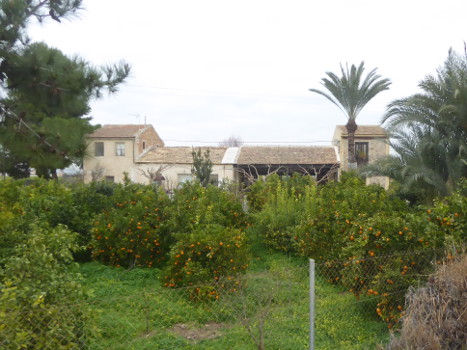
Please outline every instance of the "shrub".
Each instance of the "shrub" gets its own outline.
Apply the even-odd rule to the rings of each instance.
[[[296,249],[300,255],[324,260],[329,259],[342,259],[348,257],[350,252],[346,251],[347,246],[362,248],[369,242],[369,235],[364,231],[367,221],[375,215],[383,215],[387,213],[395,214],[407,209],[407,205],[396,199],[388,198],[383,188],[378,186],[365,186],[363,180],[355,176],[347,174],[343,177],[341,182],[334,182],[318,187],[316,191],[307,193],[304,202],[305,209],[304,214],[295,229],[295,241]]]
[[[18,214],[13,213],[13,212],[0,204],[0,268],[5,263],[6,259],[13,255],[13,250],[16,244],[20,242],[23,238],[23,235],[15,230],[16,222],[18,219]]]
[[[289,192],[294,192],[296,195],[303,194],[306,187],[315,185],[315,181],[311,176],[295,173],[291,176],[286,176],[280,177],[276,174],[273,174],[264,178],[258,179],[255,183],[248,187],[247,196],[248,207],[251,212],[255,212],[260,211],[272,196],[274,196],[275,191],[280,182],[282,187],[287,189]]]
[[[91,243],[93,223],[96,221],[96,216],[103,212],[109,211],[113,206],[114,201],[113,197],[114,191],[117,185],[104,182],[93,182],[91,183],[72,186],[72,202],[75,209],[74,216],[69,221],[68,225],[69,229],[79,234],[77,243],[82,247],[89,247]],[[91,257],[90,249],[86,249],[74,254],[77,261],[89,261]]]
[[[467,240],[467,181],[461,181],[458,190],[452,195],[448,197],[435,200],[434,206],[430,208],[425,207],[423,215],[431,224],[427,226],[427,233],[432,239],[434,244],[441,247],[447,245],[457,245],[466,242]]]
[[[255,222],[255,232],[261,235],[267,245],[275,249],[286,252],[291,252],[295,251],[294,240],[296,240],[296,227],[304,215],[305,207],[306,197],[311,196],[316,192],[314,186],[311,188],[307,187],[299,190],[294,187],[288,187],[283,181],[279,181],[276,188],[269,190],[267,201],[262,206],[262,210],[253,214]],[[304,193],[305,197],[301,194]]]
[[[451,244],[457,246],[465,241],[467,228],[465,214],[467,208],[466,197],[460,192],[448,198],[438,200],[433,208],[414,208],[394,197],[389,197],[382,187],[374,186],[365,186],[363,180],[351,174],[345,174],[340,183],[329,183],[324,186],[307,186],[299,192],[288,191],[281,181],[277,182],[275,189],[268,188],[268,196],[260,211],[254,214],[256,231],[265,239],[266,244],[277,249],[316,259],[325,262],[322,272],[331,283],[340,284],[360,298],[369,298],[377,313],[391,327],[397,323],[403,311],[404,299],[401,291],[418,282],[420,278],[430,272],[431,262],[439,249]]]
[[[249,257],[249,250],[246,240],[246,234],[239,229],[229,228],[212,224],[208,224],[187,233],[176,234],[177,241],[171,251],[169,260],[164,272],[165,287],[194,287],[190,289],[192,298],[201,299],[210,298],[217,299],[222,291],[228,290],[233,291],[239,287],[235,285],[235,275],[242,273],[248,267]]]
[[[42,179],[33,179],[35,180],[23,181],[24,185],[21,187],[18,199],[18,203],[24,212],[23,218],[26,224],[38,220],[42,222],[48,223],[52,228],[60,224],[70,226],[72,218],[76,216],[76,209],[74,206],[71,189],[57,181],[49,181]]]
[[[185,183],[180,189],[176,190],[173,197],[173,202],[171,212],[172,221],[171,223],[173,232],[189,232],[198,228],[204,225],[215,224],[226,227],[239,228],[244,228],[247,224],[247,218],[242,208],[240,201],[231,193],[227,191],[211,185],[204,187],[198,182]]]
[[[248,251],[249,251],[244,230],[248,225],[246,216],[238,199],[231,193],[213,186],[203,187],[197,182],[186,184],[174,193],[173,204],[171,210],[172,217],[171,228],[176,242],[171,251],[169,260],[164,272],[165,286],[173,287],[191,286],[192,298],[216,298],[222,290],[235,289],[231,284],[234,275],[244,270],[248,265],[249,258]],[[218,283],[221,279],[224,283]]]
[[[130,268],[134,266],[146,266],[150,267],[159,265],[164,261],[172,243],[172,239],[168,229],[167,211],[170,201],[166,194],[158,187],[147,186],[135,184],[116,187],[114,197],[115,202],[112,208],[104,212],[96,217],[92,231],[92,240],[91,245],[93,258],[118,267],[123,266]]]
[[[412,288],[408,291],[406,313],[402,320],[402,326],[399,338],[395,337],[387,347],[388,350],[417,349],[435,350],[442,349],[464,350],[467,340],[467,304],[466,300],[467,288],[467,258],[464,254],[455,261],[441,266],[429,279],[425,286],[416,290]]]
[[[51,229],[45,225],[40,226],[32,225],[26,240],[18,244],[15,249],[15,255],[8,258],[0,276],[0,346],[5,349],[60,349],[64,348],[71,349],[81,348],[92,333],[92,328],[89,323],[91,319],[91,315],[84,302],[87,295],[81,284],[81,277],[72,263],[72,251],[78,249],[75,240],[76,236],[61,225]]]

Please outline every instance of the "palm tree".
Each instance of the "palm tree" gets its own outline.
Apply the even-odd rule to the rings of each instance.
[[[415,125],[423,127],[438,135],[440,145],[444,150],[446,183],[452,193],[457,180],[462,177],[467,177],[467,53],[461,56],[450,49],[447,59],[442,67],[437,71],[437,76],[427,76],[419,85],[423,92],[393,102],[389,104],[387,113],[382,121],[392,130],[399,130],[403,128],[411,128]]]
[[[347,64],[345,71],[341,64],[341,70],[342,76],[340,77],[331,72],[326,72],[327,78],[323,78],[321,84],[326,88],[327,92],[316,89],[308,89],[311,91],[319,94],[325,97],[342,110],[346,115],[348,119],[346,126],[348,137],[348,158],[349,168],[356,168],[355,143],[355,133],[357,129],[356,119],[359,113],[368,102],[379,93],[385,90],[388,90],[391,83],[389,79],[382,79],[381,76],[376,74],[376,68],[370,71],[366,77],[362,77],[365,69],[363,60],[357,68],[354,64],[349,69]]]
[[[411,127],[392,131],[390,145],[394,152],[390,155],[379,159],[360,170],[360,173],[365,176],[386,176],[396,181],[400,185],[399,192],[401,196],[414,202],[423,202],[427,204],[432,203],[433,198],[437,196],[444,196],[448,195],[450,191],[447,183],[448,178],[446,153],[442,142],[442,138],[437,132],[418,125],[412,125]]]
[[[396,100],[389,104],[387,112],[382,122],[389,128],[392,140],[391,146],[396,153],[385,159],[381,159],[369,168],[364,170],[364,175],[383,175],[391,177],[401,183],[401,192],[416,194],[422,200],[429,201],[438,196],[445,196],[453,193],[460,178],[467,177],[467,53],[461,56],[450,50],[448,57],[444,64],[437,72],[436,76],[428,76],[418,85],[423,91],[408,97]]]

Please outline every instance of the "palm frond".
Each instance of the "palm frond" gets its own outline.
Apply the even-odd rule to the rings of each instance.
[[[380,75],[376,74],[376,68],[372,70],[363,78],[365,68],[363,60],[359,66],[352,65],[349,70],[348,63],[345,67],[340,64],[341,73],[340,77],[331,72],[326,72],[326,77],[322,79],[321,84],[329,93],[316,89],[310,89],[310,91],[317,93],[325,97],[340,108],[345,113],[349,120],[355,120],[360,112],[369,101],[379,93],[388,89],[391,83],[389,79],[382,79]]]

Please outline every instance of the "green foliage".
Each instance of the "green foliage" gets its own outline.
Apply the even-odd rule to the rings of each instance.
[[[247,188],[247,198],[249,211],[254,212],[261,210],[264,206],[270,197],[275,191],[280,182],[282,187],[287,189],[288,193],[294,192],[294,195],[304,194],[304,190],[307,186],[311,186],[315,184],[315,180],[310,176],[295,173],[291,176],[286,176],[280,177],[276,174],[273,174],[257,181]]]
[[[77,241],[80,246],[89,247],[91,243],[92,234],[92,230],[95,221],[95,217],[100,213],[108,211],[113,205],[113,196],[116,185],[105,182],[94,182],[84,185],[72,186],[72,200],[75,211],[74,216],[69,220],[68,225],[69,229],[80,234]],[[79,261],[87,261],[91,258],[90,253],[90,249],[75,253],[75,259]]]
[[[35,168],[38,175],[47,178],[56,178],[56,169],[62,169],[74,163],[81,164],[86,149],[84,135],[93,131],[95,127],[90,124],[90,118],[85,116],[90,112],[89,100],[101,97],[103,88],[112,92],[116,91],[116,86],[124,81],[130,70],[127,64],[95,68],[79,57],[67,57],[59,50],[49,47],[44,43],[31,43],[28,39],[26,30],[29,22],[34,17],[40,21],[49,16],[55,20],[75,14],[81,4],[81,0],[53,1],[14,1],[0,2],[0,56],[2,60],[0,67],[0,86],[4,93],[0,103],[0,138],[4,163],[0,168],[16,177],[27,175],[25,171],[29,166]]]
[[[467,57],[464,53],[460,54],[450,50],[448,57],[435,76],[429,75],[419,83],[422,92],[392,102],[383,120],[390,129],[392,141],[391,145],[394,150],[395,154],[379,160],[365,171],[369,175],[381,175],[388,176],[400,182],[402,193],[415,196],[418,202],[430,203],[435,197],[449,195],[453,193],[460,179],[467,176]]]
[[[321,82],[326,91],[322,91],[317,89],[311,89],[309,90],[323,96],[345,113],[348,120],[346,127],[348,134],[348,158],[349,164],[356,164],[354,137],[357,128],[356,119],[358,115],[368,102],[381,92],[389,89],[391,83],[389,79],[383,78],[376,73],[376,68],[372,70],[364,77],[365,68],[363,60],[358,67],[352,64],[350,70],[347,64],[345,71],[341,64],[341,76],[337,76],[334,72],[326,72],[327,78],[323,78]]]
[[[302,195],[303,188],[290,187],[290,181],[287,180],[277,181],[277,186],[274,190],[267,186],[262,189],[267,191],[266,195],[267,197],[261,211],[257,212],[254,216],[255,221],[255,230],[264,236],[265,242],[270,246],[276,249],[286,252],[294,251],[293,242],[295,238],[296,227],[304,215],[305,208],[304,203],[306,196],[312,196],[312,192],[316,192],[316,187],[306,187]],[[267,182],[270,186],[273,180]]]
[[[199,182],[186,184],[174,193],[172,208],[172,229],[176,242],[170,253],[170,260],[165,271],[166,285],[170,287],[193,285],[201,283],[213,283],[220,278],[225,278],[244,269],[248,265],[247,247],[243,231],[248,225],[246,216],[237,198],[231,193],[214,186],[203,187]],[[213,286],[208,286],[208,294],[214,291]],[[206,293],[198,291],[203,296]],[[212,293],[213,297],[218,294]]]
[[[246,214],[243,212],[241,204],[234,194],[214,186],[203,187],[199,182],[185,183],[182,188],[175,190],[172,202],[172,232],[188,232],[209,224],[217,224],[225,227],[242,228],[247,224]]]
[[[463,179],[458,183],[458,188],[453,195],[435,200],[434,206],[426,211],[428,215],[427,219],[432,224],[428,226],[427,234],[436,239],[436,246],[447,246],[452,245],[456,246],[460,243],[467,241],[467,186],[467,181]]]
[[[195,299],[218,299],[223,291],[235,291],[239,288],[238,283],[234,281],[234,276],[243,272],[248,267],[249,257],[249,248],[246,242],[246,235],[242,230],[213,224],[207,224],[190,232],[177,234],[176,242],[171,251],[167,266],[164,270],[165,287],[184,287],[191,286],[191,297]]]
[[[9,256],[16,243],[20,241],[29,234],[29,227],[32,222],[37,222],[48,225],[53,228],[59,225],[65,225],[70,226],[77,212],[72,199],[72,191],[64,185],[56,181],[47,181],[40,179],[31,180],[2,181],[0,187],[0,193],[3,194],[3,200],[0,200],[0,207],[2,207],[0,214],[6,221],[0,227],[2,246],[0,257],[0,261]]]
[[[255,256],[245,274],[237,275],[244,287],[236,293],[221,294],[219,300],[197,303],[187,297],[191,288],[164,288],[157,279],[158,269],[136,268],[129,272],[95,263],[83,263],[82,270],[86,285],[95,291],[91,304],[102,311],[99,320],[99,327],[105,336],[97,339],[90,347],[100,349],[164,349],[173,347],[194,349],[233,350],[256,349],[245,324],[257,335],[258,321],[264,320],[265,349],[308,349],[309,320],[308,265],[301,259],[264,249],[261,254]],[[351,294],[343,293],[341,289],[318,278],[316,282],[316,349],[335,349],[370,350],[374,344],[386,341],[389,336],[384,324],[375,317],[361,311],[360,307]],[[214,320],[219,328],[219,336],[195,342],[174,334],[173,330],[181,324],[185,325],[193,336],[205,334],[204,326]],[[270,301],[269,312],[264,312]],[[292,315],[296,322],[291,322]]]
[[[340,284],[360,298],[368,298],[380,317],[391,326],[396,324],[403,312],[404,295],[398,292],[413,284],[432,269],[431,262],[436,254],[443,254],[445,248],[458,247],[466,240],[466,208],[465,183],[461,182],[458,191],[452,196],[437,200],[433,207],[411,207],[405,202],[387,194],[382,187],[365,185],[363,180],[351,173],[344,173],[340,182],[334,182],[321,186],[306,186],[297,193],[286,188],[282,181],[275,181],[276,189],[262,185],[255,198],[265,198],[262,210],[254,214],[254,231],[262,236],[267,245],[276,249],[315,259],[326,264],[322,274],[328,277],[330,283]]]
[[[58,226],[53,229],[45,225],[39,226],[33,224],[27,237],[15,247],[15,254],[8,258],[0,276],[0,345],[6,349],[41,349],[49,348],[64,349],[77,349],[82,347],[92,333],[91,313],[84,303],[87,297],[87,293],[81,284],[81,276],[72,264],[72,251],[79,249],[75,242],[75,235],[62,226]]]
[[[12,255],[13,248],[21,239],[21,234],[15,231],[16,222],[18,219],[18,214],[3,206],[3,204],[0,204],[0,267],[5,263],[6,259]]]
[[[296,249],[301,255],[324,259],[339,257],[345,244],[342,237],[349,237],[350,228],[358,226],[360,221],[363,221],[374,213],[389,209],[394,210],[394,205],[388,201],[383,188],[376,186],[365,186],[363,180],[351,174],[344,173],[340,182],[333,182],[320,187],[316,192],[307,195],[304,202],[305,208],[304,216],[296,228]]]
[[[10,152],[5,149],[0,145],[0,172],[4,177],[7,173],[11,177],[15,179],[26,178],[30,176],[30,170],[29,163],[25,162],[22,162],[22,160]]]
[[[275,174],[270,176],[265,179],[259,179],[247,188],[247,195],[248,207],[249,211],[254,212],[259,211],[263,208],[272,192],[275,190],[277,186],[280,181],[280,177]]]
[[[60,224],[68,226],[77,213],[77,209],[74,205],[71,189],[67,187],[63,184],[57,181],[46,181],[40,178],[33,180],[29,180],[22,186],[17,200],[19,204],[24,212],[23,218],[26,223],[34,221],[40,221],[49,224],[52,228]]]
[[[126,267],[141,266],[153,266],[161,264],[165,259],[172,243],[172,239],[168,230],[168,213],[169,199],[163,190],[158,187],[146,186],[135,184],[131,184],[124,186],[116,186],[113,198],[114,202],[113,207],[96,216],[92,233],[93,238],[91,242],[92,254],[94,258],[113,265]]]
[[[192,168],[192,175],[200,182],[203,187],[207,187],[210,182],[210,178],[212,171],[212,167],[213,165],[210,159],[210,150],[206,149],[203,154],[201,148],[196,149],[198,150],[193,149],[192,152],[193,163]]]

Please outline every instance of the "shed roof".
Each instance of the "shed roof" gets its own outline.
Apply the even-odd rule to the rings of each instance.
[[[337,154],[334,147],[302,146],[298,147],[288,146],[242,146],[237,159],[237,164],[241,165],[254,164],[333,164],[338,162]]]
[[[193,164],[193,159],[192,155],[193,147],[158,147],[149,150],[141,157],[136,161],[139,163],[146,163],[169,164]],[[225,153],[228,148],[222,147],[201,147],[201,151],[204,153],[209,148],[210,155],[210,159],[213,164],[221,164]]]

